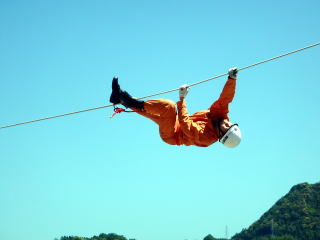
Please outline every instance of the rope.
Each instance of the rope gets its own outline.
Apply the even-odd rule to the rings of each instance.
[[[3,126],[0,126],[0,130],[1,129],[27,124],[52,119],[77,114],[90,111],[111,107],[114,105],[112,104],[108,104],[110,105],[106,105],[98,107],[91,108],[63,114],[47,117],[29,121],[12,124]],[[289,52],[260,62],[259,62],[240,68],[238,68],[238,72],[261,64],[281,58],[313,47],[320,45],[320,42]],[[191,87],[197,85],[219,78],[223,76],[227,76],[229,74],[227,73],[223,73],[225,74],[218,75],[208,79],[194,83],[189,85]],[[138,98],[136,99],[143,99],[161,95],[173,92],[179,90],[179,88],[176,88],[171,90],[157,93],[150,95]]]
[[[108,118],[113,118],[116,114],[120,114],[122,112],[130,113],[135,112],[139,112],[135,110],[129,110],[129,111],[125,109],[116,107],[114,107],[114,113]]]

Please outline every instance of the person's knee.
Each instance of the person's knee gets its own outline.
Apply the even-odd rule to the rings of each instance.
[[[163,103],[164,103],[166,109],[166,113],[169,114],[176,114],[176,103],[171,100],[167,99],[163,99]]]
[[[161,139],[165,142],[170,145],[177,145],[176,139],[173,137],[162,137],[161,135]]]
[[[173,101],[166,99],[157,99],[155,100],[149,100],[144,102],[144,110],[149,113],[152,114],[159,116],[162,118],[168,118],[172,117],[175,118],[176,112],[176,105]]]

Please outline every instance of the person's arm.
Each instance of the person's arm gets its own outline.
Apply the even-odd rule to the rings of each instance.
[[[185,98],[182,98],[181,100],[177,102],[178,112],[178,118],[182,132],[189,137],[193,137],[197,136],[199,132],[203,130],[199,125],[190,119],[187,109],[186,105],[186,101]]]
[[[216,101],[218,102],[222,105],[226,105],[232,102],[233,99],[235,94],[236,84],[236,79],[231,79],[233,78],[228,77],[228,79],[222,91],[218,100]]]
[[[210,108],[210,112],[216,112],[217,116],[222,115],[219,117],[227,118],[227,115],[229,111],[229,103],[231,103],[235,95],[236,84],[237,72],[237,68],[233,68],[229,70],[229,75],[226,83],[221,93],[219,99],[214,102]]]

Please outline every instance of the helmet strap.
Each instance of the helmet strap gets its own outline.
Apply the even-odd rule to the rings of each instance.
[[[218,135],[219,141],[221,141],[219,140],[223,137],[224,133],[223,135],[222,132],[220,128],[220,124],[223,120],[224,119],[220,119],[217,121],[212,121],[212,124],[215,128]]]

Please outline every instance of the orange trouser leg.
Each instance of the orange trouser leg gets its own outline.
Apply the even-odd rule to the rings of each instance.
[[[164,141],[169,144],[176,145],[176,140],[174,135],[175,133],[175,127],[177,119],[176,109],[176,105],[173,101],[165,99],[159,99],[155,100],[149,100],[144,102],[144,110],[142,111],[138,111],[137,113],[152,120],[159,125],[159,130],[160,136],[163,140]]]

